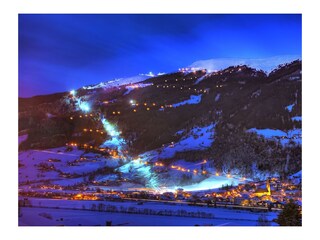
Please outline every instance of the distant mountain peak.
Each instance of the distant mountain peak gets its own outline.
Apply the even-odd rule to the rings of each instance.
[[[191,64],[189,67],[194,68],[207,69],[208,72],[213,72],[225,69],[231,66],[236,66],[240,65],[241,66],[245,65],[249,67],[255,68],[255,69],[264,71],[269,74],[272,70],[276,69],[279,65],[291,62],[298,59],[302,59],[300,55],[285,55],[283,56],[277,56],[265,58],[221,58],[202,60],[197,61]]]

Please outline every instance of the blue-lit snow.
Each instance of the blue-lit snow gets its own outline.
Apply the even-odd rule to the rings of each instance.
[[[117,174],[110,174],[106,175],[100,175],[95,177],[95,180],[99,182],[107,181],[111,181],[109,180],[113,181],[118,179],[119,178]]]
[[[172,104],[173,107],[177,107],[188,104],[199,104],[201,101],[202,94],[198,95],[192,95],[191,94],[190,99],[174,104]]]
[[[110,123],[107,119],[103,118],[101,120],[105,130],[112,138],[105,141],[101,146],[102,147],[106,147],[116,149],[121,154],[119,155],[124,155],[122,152],[122,150],[126,143],[124,139],[120,136],[120,132],[117,128],[117,127]]]
[[[176,132],[175,135],[181,135],[186,131],[184,130],[180,130]]]
[[[159,153],[159,158],[172,158],[177,152],[181,152],[191,150],[203,150],[210,147],[212,145],[213,141],[214,131],[214,127],[215,125],[213,123],[209,125],[204,127],[196,127],[191,130],[186,137],[183,138],[178,142],[173,145],[170,145],[162,149],[160,155]]]
[[[195,83],[193,84],[196,85],[198,84],[205,79],[206,76],[207,78],[207,75],[205,75],[197,79]]]
[[[125,224],[129,226],[186,226],[203,225],[224,226],[228,225],[233,226],[257,226],[259,217],[262,213],[243,210],[236,210],[225,208],[205,208],[201,206],[190,206],[186,204],[170,204],[158,202],[146,202],[142,205],[138,205],[135,201],[114,202],[110,201],[89,201],[83,200],[79,201],[71,200],[62,200],[48,199],[30,198],[33,208],[21,208],[22,217],[19,217],[19,226],[46,226],[62,224],[66,226],[76,226],[80,224],[83,226],[88,226],[105,225],[106,219],[112,220],[112,225]],[[116,213],[92,211],[88,211],[94,204],[98,205],[100,203],[114,206],[119,209],[124,208],[149,209],[160,211],[168,210],[169,211],[176,211],[183,210],[189,212],[201,212],[212,213],[215,217],[210,219],[193,217],[163,216],[156,215],[134,214]],[[277,217],[278,212],[271,211],[264,213],[266,217],[272,225],[278,225],[271,221]],[[52,217],[52,219],[41,216],[41,213],[45,213]],[[62,206],[68,209],[61,209]],[[83,211],[83,208],[88,209]]]
[[[302,170],[298,172],[290,176],[289,175],[289,179],[290,179],[295,183],[293,184],[297,184],[301,183],[302,179]]]
[[[112,80],[106,82],[102,82],[96,85],[84,86],[83,89],[86,89],[91,90],[89,89],[107,88],[116,87],[128,84],[130,84],[146,80],[146,79],[150,78],[150,76],[144,75],[140,75],[131,77],[124,78],[120,78]]]
[[[291,141],[301,145],[302,143],[302,130],[300,129],[296,129],[290,130],[287,132],[281,131],[283,130],[273,129],[261,129],[251,128],[253,129],[249,129],[248,132],[255,132],[259,135],[261,135],[268,139],[276,140],[280,141],[281,144],[284,145],[288,144]]]
[[[178,188],[182,188],[186,191],[198,191],[212,189],[216,189],[222,187],[222,185],[226,185],[226,184],[235,186],[239,184],[239,180],[234,178],[228,178],[224,176],[211,176],[198,183],[190,185],[182,186],[176,186],[172,188],[168,188],[168,190],[175,190]]]
[[[23,142],[27,140],[28,136],[28,134],[24,134],[26,135],[22,135],[18,137],[18,143],[19,145]]]
[[[222,94],[218,93],[215,98],[215,102],[219,101],[221,95]]]
[[[302,121],[302,117],[300,116],[294,116],[296,117],[292,117],[291,120],[294,121]]]
[[[113,138],[110,140],[106,140],[100,147],[106,147],[113,148],[117,149],[118,153],[121,157],[129,162],[117,169],[124,174],[129,174],[133,178],[135,177],[146,182],[146,187],[154,189],[158,189],[158,183],[157,174],[153,173],[150,166],[145,165],[143,160],[139,159],[133,160],[132,157],[128,156],[124,153],[124,148],[126,148],[126,143],[124,139],[120,135],[120,131],[106,119],[102,118],[102,123],[104,127],[107,132]]]
[[[286,109],[290,112],[291,112],[295,104],[296,103],[286,106]]]
[[[119,160],[111,158],[106,158],[98,154],[88,154],[90,153],[84,154],[84,151],[75,149],[70,152],[66,152],[66,147],[59,147],[61,148],[56,148],[44,150],[31,150],[19,152],[19,162],[24,165],[19,168],[19,182],[22,183],[28,181],[36,181],[43,180],[49,181],[54,184],[65,185],[71,185],[77,182],[81,182],[81,178],[69,178],[67,179],[61,176],[57,171],[53,170],[45,171],[38,170],[38,165],[45,163],[49,165],[53,165],[56,169],[61,171],[65,173],[76,174],[88,173],[88,172],[96,170],[103,167],[119,167]],[[57,161],[48,161],[51,159],[55,159]],[[79,160],[84,157],[86,159]],[[73,165],[68,164],[73,162]]]
[[[133,160],[126,164],[120,167],[119,170],[124,176],[128,176],[131,180],[136,178],[141,180],[144,179],[146,183],[145,184],[146,187],[151,189],[158,190],[159,186],[159,183],[157,174],[152,171],[151,166],[145,165],[143,161],[139,158],[134,160]]]
[[[147,84],[139,83],[135,83],[137,84],[133,84],[126,86],[127,91],[123,94],[126,95],[128,94],[135,89],[147,87],[153,85],[152,83],[145,83]]]

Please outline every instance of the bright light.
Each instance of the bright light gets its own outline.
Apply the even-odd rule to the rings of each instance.
[[[88,102],[81,102],[79,105],[79,107],[82,111],[87,112],[91,111],[90,110],[90,106]]]
[[[76,93],[76,91],[75,90],[71,90],[70,93],[70,94],[74,96]]]
[[[120,131],[119,133],[116,128],[109,122],[105,119],[102,119],[102,123],[106,131],[109,135],[113,137],[118,136],[120,135]]]

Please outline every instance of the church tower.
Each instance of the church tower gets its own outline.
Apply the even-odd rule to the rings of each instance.
[[[268,192],[267,195],[270,196],[271,196],[271,194],[270,181],[268,177],[266,184],[266,187]]]

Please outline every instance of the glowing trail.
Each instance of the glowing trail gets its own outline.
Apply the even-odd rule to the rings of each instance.
[[[102,147],[107,147],[112,149],[116,149],[121,158],[125,159],[123,160],[129,160],[130,162],[131,158],[130,157],[125,155],[124,149],[126,148],[126,144],[125,140],[119,135],[121,134],[116,127],[117,126],[112,125],[106,118],[102,117],[101,120],[102,123],[104,128],[108,134],[109,135],[111,136],[111,139],[106,140],[101,146]]]
[[[127,145],[125,140],[121,136],[121,131],[119,131],[117,127],[106,119],[102,114],[100,118],[103,126],[108,135],[112,138],[106,140],[100,147],[105,147],[116,150],[120,158],[124,160],[126,164],[120,167],[119,170],[123,173],[128,174],[134,179],[144,182],[146,187],[154,189],[159,191],[159,184],[157,174],[152,172],[151,167],[145,164],[149,159],[138,159],[133,160],[131,156],[127,154]],[[73,90],[69,92],[75,102],[77,110],[80,110],[84,112],[90,112],[91,108],[90,103],[76,96],[77,92]]]
[[[106,147],[116,149],[120,158],[124,159],[127,163],[118,169],[123,173],[128,174],[132,177],[139,180],[144,180],[146,187],[158,190],[159,183],[158,185],[158,179],[155,173],[152,172],[151,167],[146,165],[142,159],[134,159],[130,156],[126,154],[126,150],[127,146],[126,141],[120,136],[121,132],[117,128],[117,127],[112,124],[104,117],[102,116],[101,121],[106,131],[111,137],[111,139],[105,141],[100,147]]]

